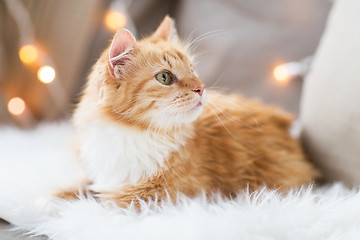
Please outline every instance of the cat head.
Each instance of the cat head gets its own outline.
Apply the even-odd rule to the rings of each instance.
[[[201,112],[206,101],[205,85],[199,79],[194,70],[192,58],[187,49],[186,45],[179,40],[173,21],[170,17],[166,16],[155,32],[148,37],[137,41],[129,31],[125,29],[117,31],[110,46],[103,54],[94,70],[102,72],[102,76],[97,76],[99,96],[99,103],[115,121],[125,121],[132,124],[140,124],[144,126],[151,124],[159,127],[191,122],[197,119]]]

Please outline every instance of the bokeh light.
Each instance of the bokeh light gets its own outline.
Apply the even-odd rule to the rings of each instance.
[[[289,80],[290,76],[290,74],[287,68],[283,65],[278,65],[280,66],[276,66],[273,72],[274,78],[279,82],[285,82]]]
[[[55,78],[56,74],[55,75],[55,70],[50,66],[43,66],[38,70],[37,75],[39,80],[44,83],[47,84],[51,83]]]
[[[113,31],[117,31],[117,30],[122,28],[126,26],[127,20],[125,14],[122,13],[117,11],[111,11],[111,10],[107,12],[105,16],[105,24],[107,27],[109,29]]]
[[[24,100],[18,97],[13,97],[8,103],[8,110],[11,114],[16,115],[21,115],[25,110],[25,104]]]
[[[26,64],[30,64],[35,62],[37,60],[38,56],[38,50],[34,45],[28,44],[30,45],[26,45],[20,48],[19,53],[19,57],[22,62]]]

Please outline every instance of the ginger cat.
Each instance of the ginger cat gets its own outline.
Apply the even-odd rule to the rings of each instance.
[[[133,201],[137,204],[138,198],[145,200],[170,198],[175,200],[178,193],[194,197],[203,191],[208,194],[219,192],[225,197],[234,195],[238,192],[247,188],[254,190],[265,185],[270,188],[285,189],[311,183],[319,174],[307,160],[298,141],[289,136],[289,128],[293,119],[291,115],[253,101],[248,101],[238,96],[224,96],[216,92],[207,92],[204,85],[195,72],[190,54],[186,44],[179,40],[172,20],[167,16],[151,36],[138,41],[125,29],[117,32],[109,48],[105,50],[93,68],[83,95],[74,115],[74,122],[81,140],[80,157],[88,177],[83,187],[100,199],[113,201],[123,208]],[[76,187],[60,191],[57,196],[66,199],[75,199],[79,189]]]

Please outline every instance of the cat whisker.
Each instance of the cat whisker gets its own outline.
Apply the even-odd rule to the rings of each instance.
[[[216,84],[222,80],[223,73],[221,73],[221,74],[217,80],[214,82],[216,83],[214,83],[209,87],[206,88],[209,89],[210,89],[216,86]]]
[[[217,114],[211,107],[210,105],[209,108],[213,113],[216,118],[217,118],[224,128],[234,139],[239,140],[238,138],[234,136],[231,132],[225,125],[218,115]]]
[[[195,52],[201,41],[202,41],[212,36],[214,36],[220,33],[225,33],[228,31],[222,30],[215,30],[211,31],[204,33],[200,35],[194,39],[188,44],[188,48]]]
[[[234,105],[240,109],[237,109],[243,111],[246,115],[254,121],[258,129],[259,128],[263,125],[256,120],[256,118],[249,113],[244,106],[255,108],[257,108],[257,107],[250,105],[249,105],[245,103],[236,103],[233,101],[228,100],[228,98],[225,98],[225,96],[221,94],[217,94],[217,93],[210,91],[212,92],[209,92],[210,95],[214,95],[221,96],[223,101],[225,101]],[[259,107],[260,110],[265,109],[260,107]],[[239,104],[243,104],[242,106]]]
[[[255,127],[241,121],[239,122],[232,119],[230,115],[229,115],[219,107],[215,103],[210,100],[208,100],[209,105],[210,104],[220,111],[227,119],[236,124],[240,126],[245,127],[252,129],[259,129],[259,126],[258,125]]]
[[[192,30],[188,36],[184,41],[185,45],[187,45],[191,43],[191,39],[196,31],[197,31],[196,27],[194,30]]]
[[[212,49],[208,50],[203,50],[199,52],[194,52],[191,56],[192,61],[195,66],[199,64],[198,63],[202,61],[202,60],[206,60],[206,58],[211,57],[217,56],[222,53],[221,52],[220,49]]]
[[[234,89],[224,87],[220,87],[212,86],[211,87],[207,87],[208,90],[212,90],[214,89],[217,90],[215,89],[227,91],[231,91]]]
[[[190,186],[194,183],[190,182],[183,177],[179,174],[176,171],[173,167],[169,161],[168,164],[170,169],[169,172],[168,170],[169,174],[171,174],[173,178],[177,177],[178,180],[182,181],[182,182],[190,185]],[[172,175],[171,172],[172,172],[177,176]],[[170,171],[171,170],[173,171]]]
[[[240,142],[246,146],[250,148],[254,148],[252,146],[245,141],[243,140],[241,140],[234,136],[230,131],[225,125],[218,115],[216,113],[211,107],[211,106],[208,105],[209,108],[212,112],[222,125],[224,128],[230,135],[231,136],[236,140]]]
[[[220,53],[219,52],[219,51],[215,49],[210,49],[212,50],[206,50],[199,52],[193,54],[192,57],[193,61],[195,64],[196,65],[199,61],[201,58],[202,57],[208,54]]]
[[[222,97],[222,99],[226,100],[227,102],[232,103],[232,104],[242,108],[244,108],[244,106],[245,106],[255,109],[264,110],[262,109],[267,109],[266,107],[260,106],[254,106],[250,104],[248,104],[245,102],[234,102],[227,99],[226,95],[224,95],[218,92],[212,91],[208,91],[208,94],[215,95]],[[230,90],[232,89],[228,89],[226,90]],[[224,98],[225,96],[226,98],[226,99]],[[225,87],[224,89],[226,89]]]
[[[213,95],[221,97],[221,99],[229,103],[233,106],[239,107],[240,109],[244,109],[245,104],[241,103],[238,101],[235,102],[235,101],[230,100],[226,98],[226,100],[224,97],[225,95],[219,93],[214,91],[209,90],[207,93],[208,93],[208,97],[209,96]]]

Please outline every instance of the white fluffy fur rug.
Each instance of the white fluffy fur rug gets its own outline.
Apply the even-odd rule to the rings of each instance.
[[[209,202],[200,197],[196,199],[182,198],[182,202],[176,205],[167,204],[156,209],[149,209],[145,205],[142,213],[137,213],[132,209],[120,209],[108,204],[102,204],[90,199],[83,199],[71,203],[59,201],[58,206],[60,210],[59,215],[49,216],[41,212],[34,202],[52,186],[65,184],[78,177],[79,173],[70,146],[73,130],[67,122],[59,124],[43,124],[35,130],[25,132],[12,128],[0,128],[0,217],[29,232],[41,235],[45,234],[56,240],[141,239],[259,239],[360,239],[360,192],[357,188],[350,190],[340,184],[315,190],[310,188],[291,192],[286,197],[281,197],[272,192],[264,190],[250,197],[248,193],[243,193],[236,199],[227,201],[219,199]]]

